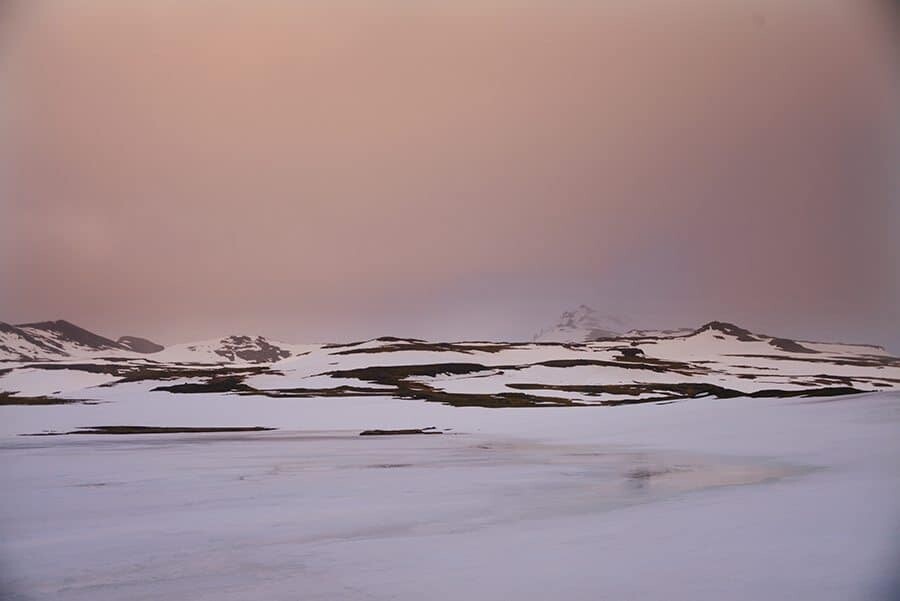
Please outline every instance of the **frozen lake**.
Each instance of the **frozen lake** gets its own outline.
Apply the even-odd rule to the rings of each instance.
[[[230,599],[586,599],[884,599],[900,549],[900,396],[894,393],[823,400],[730,399],[615,408],[462,409],[420,402],[383,399],[263,399],[240,397],[158,395],[96,405],[0,408],[5,435],[0,438],[3,484],[0,494],[0,555],[4,593],[12,600]],[[23,432],[112,424],[233,426],[270,425],[284,428],[271,433],[20,437]],[[441,436],[358,437],[359,428],[424,426],[451,429]]]

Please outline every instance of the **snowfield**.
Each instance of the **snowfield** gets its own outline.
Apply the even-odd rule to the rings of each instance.
[[[134,383],[127,399],[94,405],[2,406],[0,519],[3,590],[9,599],[112,600],[232,600],[258,598],[279,600],[558,599],[740,600],[777,599],[885,599],[900,548],[900,393],[883,393],[820,399],[696,399],[665,405],[488,409],[384,398],[278,398],[148,393]],[[21,437],[16,432],[118,423],[188,426],[271,425],[282,429],[264,433]],[[433,426],[448,430],[444,435],[358,437],[360,429]]]
[[[69,369],[47,370],[24,367],[0,376],[0,385],[5,391],[26,396],[34,395],[63,394],[115,381],[116,377],[102,373],[92,373],[75,369]]]

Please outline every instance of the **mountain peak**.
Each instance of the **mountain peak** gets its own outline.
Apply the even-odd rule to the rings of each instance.
[[[577,308],[564,312],[554,326],[546,328],[533,337],[534,341],[547,342],[585,342],[605,338],[617,338],[626,329],[624,321],[619,317],[601,314],[590,306],[581,303]]]
[[[218,355],[231,361],[239,360],[257,363],[266,362],[274,362],[291,356],[291,352],[272,343],[262,336],[232,335],[222,339],[220,347],[213,352]]]
[[[793,353],[815,353],[818,352],[793,340],[786,338],[781,338],[758,334],[753,333],[745,329],[728,322],[717,321],[713,321],[705,324],[690,334],[692,336],[706,332],[711,331],[730,336],[742,342],[764,342],[782,351]]]
[[[710,321],[694,331],[692,335],[700,334],[707,331],[714,331],[731,336],[741,341],[757,341],[761,339],[751,332],[732,323],[721,321]]]
[[[89,331],[65,320],[59,319],[58,320],[20,324],[16,327],[31,333],[44,332],[48,338],[47,342],[53,346],[57,346],[69,344],[94,350],[110,350],[123,348],[114,341]]]

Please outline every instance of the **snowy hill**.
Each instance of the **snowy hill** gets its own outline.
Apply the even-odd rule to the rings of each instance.
[[[622,335],[626,328],[622,319],[614,316],[601,315],[593,309],[585,305],[580,305],[577,309],[564,312],[556,324],[537,333],[532,339],[536,342],[585,342],[605,338],[614,338]]]
[[[0,372],[0,392],[23,396],[48,393],[73,398],[117,400],[120,390],[173,394],[202,393],[294,398],[382,396],[462,406],[503,407],[610,405],[675,401],[692,398],[829,396],[900,388],[900,361],[878,347],[799,341],[756,333],[726,322],[712,321],[696,329],[622,335],[588,342],[435,342],[387,337],[347,344],[295,345],[273,342],[262,337],[238,336],[173,346],[151,355],[108,351],[56,356],[56,361],[39,363],[20,362]],[[112,341],[90,339],[92,349],[108,347]]]
[[[153,358],[159,362],[219,364],[224,363],[273,363],[306,351],[308,347],[304,345],[295,345],[271,341],[261,336],[233,335],[222,338],[199,342],[175,345],[168,347]]]
[[[50,360],[106,354],[114,356],[126,353],[150,353],[163,348],[145,339],[126,336],[114,341],[89,331],[64,320],[57,320],[16,325],[0,322],[0,360],[11,361]]]

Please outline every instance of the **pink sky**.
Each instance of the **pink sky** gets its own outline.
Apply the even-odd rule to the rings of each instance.
[[[168,343],[241,331],[300,341],[403,334],[427,337],[526,338],[563,310],[582,303],[631,318],[636,326],[678,326],[725,318],[769,333],[878,342],[900,349],[900,285],[898,281],[898,69],[886,16],[868,2],[688,2],[578,2],[564,8],[553,2],[208,2],[86,0],[66,2],[17,2],[0,15],[0,217],[0,321],[65,318],[109,335],[140,334]]]

